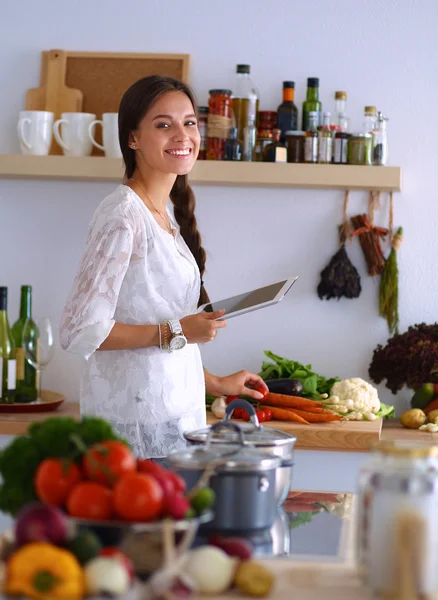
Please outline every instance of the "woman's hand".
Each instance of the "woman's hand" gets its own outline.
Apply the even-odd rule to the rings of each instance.
[[[210,313],[202,312],[185,317],[180,321],[183,332],[189,343],[206,343],[212,341],[215,337],[218,329],[226,326],[226,321],[222,320],[214,320],[219,318],[224,314],[225,310],[221,310]]]
[[[269,392],[265,382],[257,375],[244,370],[236,373],[223,377],[216,377],[208,373],[208,379],[206,371],[206,379],[207,391],[212,394],[220,396],[243,395],[248,396],[256,400],[261,400],[265,395],[256,389],[260,389],[264,392]]]

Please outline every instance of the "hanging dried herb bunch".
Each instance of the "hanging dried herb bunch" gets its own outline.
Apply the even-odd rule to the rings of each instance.
[[[381,245],[381,239],[385,238],[388,233],[387,229],[374,226],[374,210],[380,206],[380,192],[375,193],[371,191],[369,197],[369,217],[365,214],[355,216],[351,218],[354,229],[351,237],[358,237],[367,263],[369,274],[372,276],[380,275],[383,271],[385,264],[385,260]]]
[[[349,298],[357,298],[361,292],[361,281],[360,276],[357,270],[351,262],[347,254],[346,247],[346,243],[349,237],[349,230],[347,214],[347,210],[349,195],[347,190],[344,201],[344,222],[340,229],[339,237],[341,246],[321,273],[321,280],[317,289],[318,295],[321,300],[325,298],[329,300],[336,297],[338,300],[342,297]]]
[[[386,379],[386,387],[394,393],[402,389],[404,385],[410,388],[415,388],[426,382],[438,383],[438,323],[428,325],[423,323],[412,326],[403,334],[397,334],[390,338],[385,346],[379,345],[374,351],[369,370],[370,377],[377,385]]]

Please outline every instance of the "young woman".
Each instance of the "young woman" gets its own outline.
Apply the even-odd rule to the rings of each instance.
[[[128,439],[138,456],[162,459],[171,451],[185,446],[183,432],[205,426],[205,390],[214,395],[245,394],[257,399],[262,395],[251,387],[265,386],[259,376],[243,371],[224,377],[215,376],[203,369],[198,344],[210,342],[227,322],[217,319],[222,313],[197,313],[197,307],[209,300],[202,281],[206,259],[194,212],[196,199],[186,179],[197,158],[200,142],[194,96],[185,84],[169,77],[151,76],[136,82],[123,96],[119,111],[119,139],[126,169],[124,184],[103,200],[92,219],[85,251],[62,317],[61,342],[64,349],[82,355],[87,361],[81,384],[81,414],[100,416],[110,421],[121,435]],[[173,212],[168,209],[169,196],[173,206]]]

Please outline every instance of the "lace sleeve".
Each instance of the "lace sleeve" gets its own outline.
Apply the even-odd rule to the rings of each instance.
[[[130,261],[133,245],[133,231],[127,222],[121,218],[115,218],[104,223],[102,227],[90,232],[85,251],[71,291],[63,312],[60,327],[60,339],[63,349],[80,355],[87,360],[108,336],[115,322],[113,318],[115,311],[121,286]]]

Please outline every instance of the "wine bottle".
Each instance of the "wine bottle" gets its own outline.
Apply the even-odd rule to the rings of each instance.
[[[15,400],[16,374],[15,344],[9,326],[7,311],[7,301],[8,287],[0,287],[0,403],[13,403]]]
[[[26,351],[23,345],[23,332],[26,321],[29,320],[30,329],[32,336],[32,340],[37,341],[39,337],[39,331],[32,319],[32,287],[28,285],[21,286],[21,297],[19,318],[12,327],[12,334],[16,349],[16,390],[15,401],[23,403],[31,402],[37,400],[37,374],[35,369],[26,359]]]

